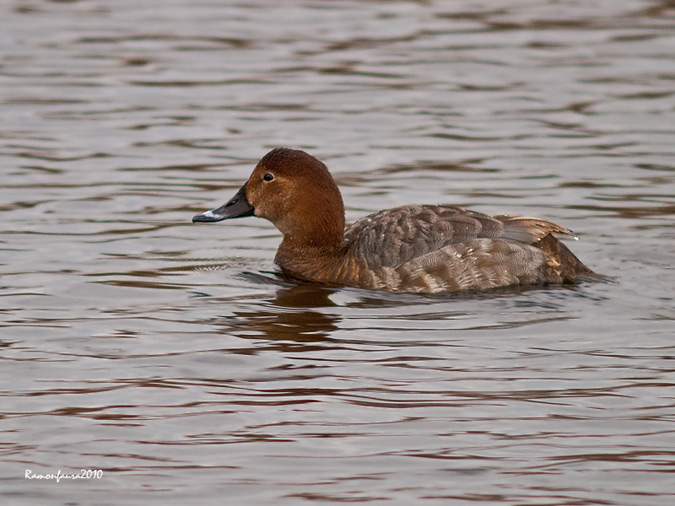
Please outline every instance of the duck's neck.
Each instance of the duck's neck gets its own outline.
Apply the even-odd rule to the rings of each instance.
[[[335,192],[330,193],[330,198],[312,198],[296,203],[293,214],[276,221],[275,225],[283,234],[283,239],[274,261],[291,275],[305,279],[318,281],[323,272],[333,271],[343,263],[345,254],[344,239],[344,230],[345,226],[344,209],[340,194],[335,186]]]
[[[308,230],[304,233],[285,233],[279,249],[288,250],[297,253],[304,251],[310,251],[325,252],[330,254],[342,248],[344,240],[344,236],[343,223],[338,226],[333,226],[332,228],[318,227],[314,230]]]
[[[326,199],[320,202],[314,199],[298,203],[292,215],[275,221],[275,225],[283,234],[283,239],[280,249],[291,250],[298,252],[305,250],[321,250],[332,252],[341,248],[344,240],[344,231],[345,227],[344,208],[339,194],[333,199]]]
[[[327,258],[333,258],[338,257],[344,253],[343,240],[342,231],[339,236],[336,235],[329,238],[325,236],[318,240],[314,237],[306,237],[285,235],[278,249],[275,261],[281,265],[297,262],[304,262],[321,261]]]
[[[285,274],[297,278],[317,282],[323,282],[330,280],[336,281],[348,260],[347,250],[342,243],[342,237],[339,243],[336,241],[329,244],[324,243],[317,245],[296,241],[291,238],[285,237],[278,249],[275,258],[275,263],[281,267]]]

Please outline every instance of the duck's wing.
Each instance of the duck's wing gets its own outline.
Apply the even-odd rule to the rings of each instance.
[[[360,219],[347,229],[345,236],[346,242],[351,254],[358,258],[365,260],[369,268],[395,267],[449,245],[467,242],[477,238],[503,239],[530,245],[551,233],[571,234],[570,231],[547,221],[529,217],[491,216],[453,206],[419,205],[409,205],[382,211]]]

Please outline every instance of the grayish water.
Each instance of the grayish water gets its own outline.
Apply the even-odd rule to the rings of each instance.
[[[675,240],[675,5],[670,1],[297,1],[277,2],[82,0],[0,2],[0,435],[0,495],[2,504],[196,504],[299,505],[316,503],[534,505],[675,505]],[[582,239],[570,247],[593,269],[616,277],[615,282],[459,297],[402,296],[359,290],[296,286],[277,278],[272,260],[280,236],[268,222],[251,219],[206,226],[191,225],[190,216],[228,200],[266,150],[278,145],[307,149],[328,163],[343,191],[349,220],[402,203],[452,203],[485,212],[542,216],[574,229]],[[81,469],[102,470],[102,478],[49,480],[26,479],[24,474],[76,473]]]

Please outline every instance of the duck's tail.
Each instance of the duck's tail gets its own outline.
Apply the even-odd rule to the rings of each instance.
[[[532,244],[542,250],[546,255],[548,268],[546,273],[548,282],[561,283],[572,283],[580,279],[603,279],[604,277],[594,272],[580,261],[562,242],[550,233]]]

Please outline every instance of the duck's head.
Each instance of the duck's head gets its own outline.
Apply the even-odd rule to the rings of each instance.
[[[284,148],[276,148],[263,157],[258,163],[248,180],[232,198],[223,206],[193,217],[192,222],[213,222],[254,215],[271,221],[284,235],[286,245],[324,247],[330,248],[339,246],[342,242],[344,227],[344,205],[338,188],[325,165],[316,158],[303,151]]]

